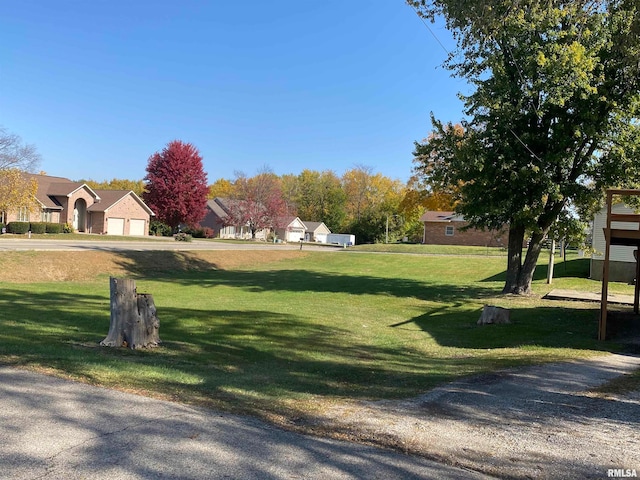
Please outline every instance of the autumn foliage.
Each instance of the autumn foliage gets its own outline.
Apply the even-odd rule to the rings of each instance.
[[[144,200],[154,212],[158,220],[167,224],[175,230],[181,225],[193,226],[198,224],[205,215],[208,191],[207,176],[203,169],[202,159],[197,148],[191,144],[176,140],[171,142],[160,152],[154,153],[148,160],[146,183],[146,190],[143,195]]]
[[[235,181],[235,195],[229,203],[229,209],[226,221],[229,226],[246,225],[251,230],[252,238],[255,238],[256,230],[267,229],[276,229],[282,227],[284,219],[289,213],[278,179],[275,175],[268,171],[264,171],[252,178],[248,178],[241,174]]]

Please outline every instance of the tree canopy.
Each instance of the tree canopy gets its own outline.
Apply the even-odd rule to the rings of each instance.
[[[167,224],[175,230],[182,224],[193,226],[197,225],[205,215],[208,191],[207,176],[203,169],[202,159],[197,148],[191,144],[176,140],[171,142],[161,151],[155,153],[149,158],[145,177],[146,189],[143,195],[144,200],[154,212],[159,220]]]
[[[5,129],[0,126],[0,171],[5,170],[16,169],[21,171],[33,173],[37,168],[41,159],[39,153],[34,145],[24,143],[20,136],[10,133]]]
[[[35,197],[37,190],[37,184],[35,180],[29,179],[21,173],[26,172],[35,172],[40,162],[40,157],[35,146],[23,142],[20,136],[11,133],[0,127],[0,212],[6,212],[25,207],[31,210],[35,209]]]
[[[286,216],[293,213],[288,211],[280,186],[278,177],[269,170],[265,168],[256,176],[249,178],[241,172],[237,172],[234,184],[234,195],[228,205],[228,217],[224,220],[231,226],[246,225],[251,230],[252,238],[255,238],[256,231],[268,228],[273,229],[280,228],[283,224]]]
[[[104,181],[100,182],[92,180],[82,181],[85,183],[92,189],[109,190],[126,190],[133,191],[137,196],[142,196],[145,190],[145,182],[142,180],[131,180],[114,178],[108,181]]]
[[[640,82],[640,20],[636,0],[551,0],[545,3],[534,0],[409,0],[419,14],[430,20],[443,16],[457,43],[457,50],[450,54],[445,64],[457,77],[467,79],[472,88],[471,94],[463,95],[466,116],[459,128],[432,117],[434,132],[427,141],[418,143],[415,150],[416,170],[432,187],[453,194],[456,208],[473,226],[481,228],[508,228],[510,238],[505,293],[528,293],[543,240],[562,212],[583,210],[601,196],[603,187],[632,185],[640,179],[637,155]],[[523,259],[522,250],[526,236],[530,236],[529,246]]]

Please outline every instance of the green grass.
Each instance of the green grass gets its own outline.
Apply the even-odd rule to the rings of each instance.
[[[571,258],[557,265],[554,286],[545,285],[546,268],[538,267],[534,289],[538,295],[524,298],[499,295],[504,281],[504,257],[437,256],[358,254],[343,252],[306,252],[292,260],[269,262],[267,253],[262,264],[230,270],[187,271],[169,273],[157,270],[146,278],[144,265],[136,265],[138,291],[152,293],[159,313],[161,348],[138,351],[98,347],[109,329],[109,283],[103,275],[90,282],[0,284],[0,362],[45,370],[89,382],[194,403],[256,414],[265,417],[307,415],[329,403],[356,399],[374,400],[412,397],[454,378],[515,366],[582,357],[620,348],[616,342],[597,342],[597,304],[547,301],[540,297],[552,288],[596,289],[600,283],[587,280],[588,259]],[[512,308],[512,325],[478,327],[475,323],[485,302]],[[148,252],[139,257],[150,264],[159,262],[162,255],[176,255],[170,252]],[[618,291],[631,292],[631,286],[617,285]]]
[[[349,248],[354,251],[367,252],[407,253],[412,254],[447,255],[472,255],[495,256],[501,256],[506,257],[507,251],[505,248],[493,247],[442,245],[407,244],[401,243],[392,243],[388,244],[380,243],[370,244],[357,245]]]

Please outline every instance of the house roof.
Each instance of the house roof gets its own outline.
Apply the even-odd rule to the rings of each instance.
[[[77,191],[84,188],[98,201],[100,200],[99,195],[84,183],[78,182],[74,182],[68,179],[61,177],[55,177],[46,175],[23,173],[24,177],[29,180],[35,180],[38,185],[36,199],[41,203],[43,207],[50,209],[62,209],[61,203],[55,197],[66,197],[71,195]]]
[[[215,197],[217,198],[207,200],[207,207],[219,218],[224,218],[228,216],[228,200],[219,197]]]
[[[125,197],[130,196],[148,213],[153,216],[156,214],[142,201],[142,199],[132,191],[128,190],[97,190],[95,191],[99,196],[100,200],[87,208],[87,211],[94,212],[108,212],[108,210],[116,205],[124,199]]]
[[[427,211],[420,217],[420,221],[425,222],[445,222],[460,221],[464,221],[464,218],[460,215],[452,211]]]
[[[314,232],[323,226],[328,231],[330,231],[328,227],[323,223],[325,222],[320,222],[302,221],[302,223],[306,226],[306,230],[312,232]]]

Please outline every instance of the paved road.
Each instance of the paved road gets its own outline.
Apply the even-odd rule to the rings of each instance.
[[[0,478],[17,480],[46,479],[186,479],[257,479],[261,480],[294,479],[485,479],[490,478],[471,471],[445,466],[420,458],[360,445],[305,436],[283,431],[255,420],[146,398],[6,367],[0,367]]]
[[[178,242],[170,238],[160,238],[150,237],[144,240],[123,240],[119,241],[103,240],[56,240],[21,237],[14,237],[0,236],[0,251],[6,250],[21,251],[35,250],[44,251],[76,251],[91,250],[118,251],[169,250],[175,251],[210,250],[242,250],[246,249],[255,250],[300,250],[300,244],[274,244],[261,242],[229,243],[200,240],[195,239],[191,242]],[[313,250],[332,251],[341,250],[337,247],[321,246],[310,244],[303,244],[303,250]]]

